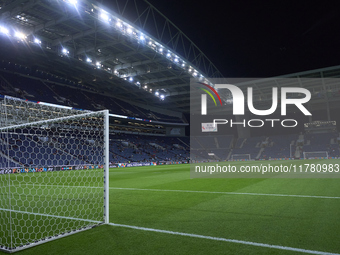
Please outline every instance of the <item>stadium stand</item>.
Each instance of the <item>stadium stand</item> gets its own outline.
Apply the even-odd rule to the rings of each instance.
[[[140,107],[116,98],[109,97],[75,82],[62,77],[58,76],[39,70],[31,70],[30,68],[1,60],[0,65],[0,92],[3,94],[25,99],[40,101],[83,109],[92,110],[96,110],[109,109],[111,113],[128,116],[167,122],[183,123],[182,119],[175,116],[171,116],[145,109]]]
[[[234,148],[232,152],[232,154],[250,154],[252,159],[257,159],[261,148],[260,147],[260,143],[266,138],[262,137],[249,137],[251,138],[247,138],[245,142],[242,142],[243,144],[242,148]]]
[[[29,164],[36,167],[47,166],[58,166],[71,165],[94,164],[98,163],[88,161],[91,151],[95,151],[95,145],[89,141],[85,144],[80,144],[77,138],[58,138],[40,137],[36,135],[21,135],[19,136],[14,134],[9,137],[8,142],[11,149],[9,155],[6,155],[6,149],[7,141],[0,139],[0,152],[2,156],[10,159],[10,167],[25,167],[27,162],[20,162],[15,158],[18,154],[18,149],[24,146],[27,150],[19,152],[32,160]],[[175,146],[174,142],[178,141],[177,138],[171,138],[151,136],[144,136],[120,134],[119,137],[110,140],[110,163],[138,162],[169,161],[181,161],[189,159],[189,151],[182,146]],[[39,158],[39,155],[34,154],[35,148],[44,149],[51,152],[49,158]],[[76,159],[70,155],[83,155]],[[71,147],[65,147],[64,144],[71,144]]]
[[[332,144],[332,140],[334,142],[338,135],[338,133],[334,132],[330,132],[332,133],[324,133],[306,134],[304,137],[304,141],[303,150],[304,152],[323,151],[327,151],[330,157],[339,157],[339,145],[337,144]]]
[[[296,157],[303,158],[303,152],[327,151],[330,157],[340,157],[337,132],[310,134],[281,135],[266,137],[235,138],[231,135],[227,136],[219,136],[218,139],[211,136],[193,137],[190,142],[188,137],[175,138],[135,135],[121,135],[119,142],[113,139],[110,148],[110,161],[115,163],[124,161],[137,162],[157,160],[183,160],[189,158],[189,144],[197,150],[193,153],[197,159],[204,160],[212,159],[207,153],[214,153],[214,159],[223,160],[228,160],[232,154],[250,154],[252,159],[266,159]],[[69,106],[80,109],[96,110],[109,109],[111,113],[145,119],[177,123],[184,123],[180,118],[151,111],[121,100],[103,95],[74,81],[36,69],[32,69],[10,62],[0,61],[0,93],[29,100],[40,101]],[[51,162],[75,164],[83,159],[66,160],[67,151],[60,148],[55,148],[58,159],[53,158]],[[46,146],[40,141],[35,139],[35,146]],[[15,158],[11,162],[15,165]]]
[[[298,135],[293,135],[282,135],[272,136],[267,140],[269,140],[268,144],[264,149],[264,150],[261,155],[262,160],[263,159],[284,158],[289,158],[290,156],[290,149],[292,149],[292,155],[294,155],[295,151],[295,145],[297,138],[298,140]]]

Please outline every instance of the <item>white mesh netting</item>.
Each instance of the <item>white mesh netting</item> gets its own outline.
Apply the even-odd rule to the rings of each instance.
[[[11,252],[90,228],[103,222],[105,217],[104,200],[105,200],[104,173],[105,144],[104,137],[104,123],[106,111],[93,113],[33,103],[8,97],[1,100],[0,135],[0,249]]]

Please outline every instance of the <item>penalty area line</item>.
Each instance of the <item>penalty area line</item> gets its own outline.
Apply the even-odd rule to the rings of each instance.
[[[233,239],[221,238],[217,237],[194,234],[179,232],[164,230],[149,228],[120,224],[112,223],[108,223],[108,225],[139,230],[159,233],[175,235],[188,237],[204,239],[208,240],[219,241],[238,244],[254,246],[258,247],[276,249],[283,250],[309,254],[326,255],[340,255],[339,253],[324,252],[320,251],[297,248],[285,246],[267,244],[248,241],[239,240]]]

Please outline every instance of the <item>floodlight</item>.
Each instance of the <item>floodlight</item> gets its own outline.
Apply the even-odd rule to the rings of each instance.
[[[131,34],[133,32],[131,28],[128,28],[127,31],[128,34]]]
[[[70,53],[69,52],[66,48],[63,48],[62,51],[62,53],[66,55]]]
[[[16,31],[14,35],[16,38],[17,36],[17,38],[22,40],[26,38],[25,34],[24,34],[21,32]]]
[[[140,35],[140,40],[145,40],[145,36],[144,35]]]
[[[69,3],[73,5],[77,5],[77,0],[68,0]]]
[[[177,63],[179,61],[178,58],[175,58],[174,61],[175,62]]]
[[[108,21],[110,20],[108,14],[104,12],[102,12],[99,17],[104,21],[106,22],[110,22]]]
[[[160,97],[163,101],[165,97],[164,95],[160,95]]]
[[[131,83],[133,81],[133,77],[130,77],[129,80]]]
[[[163,48],[161,48],[160,47],[159,52],[163,52]]]
[[[159,92],[157,90],[155,93],[156,96],[159,96]]]
[[[39,44],[41,44],[41,40],[37,39],[39,38],[34,38],[34,43],[41,45]]]
[[[169,53],[167,53],[167,57],[171,57],[171,54]]]
[[[91,63],[92,63],[92,61],[89,57],[88,59],[87,57],[86,62]]]
[[[121,28],[122,27],[122,23],[118,21],[116,24],[116,26]]]
[[[6,28],[2,26],[0,26],[0,32],[4,34],[9,34],[9,30]]]

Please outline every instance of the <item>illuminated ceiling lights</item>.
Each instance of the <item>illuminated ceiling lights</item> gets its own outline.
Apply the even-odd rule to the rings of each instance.
[[[145,35],[139,30],[135,27],[126,22],[121,20],[113,14],[100,8],[96,8],[97,12],[92,9],[90,15],[94,15],[100,20],[114,27],[124,35],[135,39],[138,43],[142,43],[154,51],[162,55],[165,55],[169,62],[168,64],[168,68],[172,68],[172,64],[173,64],[181,68],[189,74],[193,75],[192,76],[201,80],[205,79],[203,75],[198,71],[184,61],[174,53],[167,47],[163,45],[149,36]],[[110,73],[120,77],[137,85],[140,86],[139,81],[134,82],[134,79],[132,77],[128,78],[127,75],[123,76],[116,70],[112,72],[108,69],[104,69],[110,71]],[[71,4],[76,5],[79,0],[63,0]],[[99,61],[94,65],[98,68],[104,67]],[[160,96],[161,95],[158,91],[154,94],[158,97],[162,99]],[[85,62],[92,63],[92,59],[91,61],[88,57]],[[152,89],[148,89],[152,94]],[[205,83],[211,83],[206,80]],[[162,94],[162,98],[166,96]],[[148,69],[147,73],[151,72]]]
[[[69,52],[66,48],[62,48],[62,54],[67,55],[69,54]]]
[[[85,10],[85,12],[106,23],[113,26],[118,30],[124,35],[127,35],[141,43],[145,44],[148,47],[159,54],[165,55],[169,62],[168,64],[168,68],[172,68],[172,64],[181,67],[185,71],[195,77],[199,78],[200,80],[205,79],[204,76],[184,61],[174,53],[168,48],[136,28],[128,23],[119,19],[119,18],[112,14],[100,8],[93,9],[89,12]],[[5,27],[0,25],[0,33],[17,38],[23,41],[27,38],[27,35],[14,29]],[[63,0],[66,4],[71,5],[77,8],[78,3],[79,4],[80,0]],[[31,42],[41,46],[42,41],[33,35]],[[69,50],[62,47],[59,54],[67,56],[69,55]],[[110,73],[123,78],[117,70],[110,71],[112,70],[108,68],[104,70],[111,72]],[[96,62],[94,66],[99,69],[104,67],[100,62]],[[94,62],[88,56],[85,59],[87,63],[91,64]],[[26,17],[18,15],[16,17],[21,20],[25,20]],[[133,84],[140,86],[139,80]],[[129,80],[131,83],[134,79],[130,76]],[[156,96],[160,97],[161,94],[158,91]],[[146,88],[152,94],[152,89]],[[47,46],[46,49],[52,49]],[[147,72],[150,73],[150,67]],[[101,51],[98,49],[99,53]],[[204,82],[210,83],[206,81]]]
[[[132,34],[132,32],[133,32],[131,28],[127,28],[127,32],[128,34]]]
[[[34,43],[41,45],[39,44],[41,44],[41,40],[37,39],[39,38],[34,38]]]
[[[26,35],[21,32],[17,31],[16,31],[14,35],[15,37],[21,40],[22,40],[26,39]]]
[[[0,26],[0,32],[7,35],[9,34],[9,30],[6,28],[2,26]]]
[[[73,5],[77,5],[77,0],[68,0],[69,3]]]
[[[101,20],[107,23],[110,23],[108,22],[112,19],[110,19],[108,14],[106,12],[102,11],[99,16]]]
[[[116,26],[120,28],[124,27],[123,26],[121,22],[119,20],[117,23],[116,21]]]

